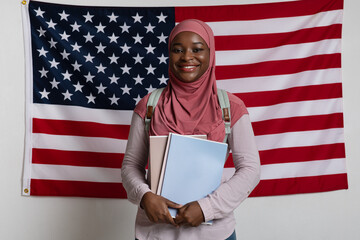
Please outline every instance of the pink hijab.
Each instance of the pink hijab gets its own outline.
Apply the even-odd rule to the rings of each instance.
[[[169,80],[168,85],[164,90],[155,109],[151,121],[149,135],[167,135],[169,132],[189,135],[206,134],[209,140],[222,142],[225,136],[225,128],[219,103],[217,97],[217,90],[215,74],[215,50],[214,35],[210,27],[202,21],[191,19],[180,22],[173,30],[169,37],[169,51],[172,41],[178,33],[186,31],[194,32],[203,38],[210,49],[210,58],[209,67],[205,73],[196,81],[189,83],[185,83],[176,78],[169,68]],[[134,111],[144,118],[146,111],[146,105],[148,97],[147,95],[137,106]]]

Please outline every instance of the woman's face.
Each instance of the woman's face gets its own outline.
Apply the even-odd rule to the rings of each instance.
[[[191,32],[181,32],[175,36],[172,42],[170,47],[169,58],[169,63],[170,69],[178,79],[184,82],[188,83],[193,82],[200,78],[205,72],[209,68],[210,54],[210,50],[206,43],[198,34]]]

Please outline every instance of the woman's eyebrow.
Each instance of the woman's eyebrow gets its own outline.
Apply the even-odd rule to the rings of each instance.
[[[193,45],[199,44],[204,45],[204,43],[200,42],[193,42]],[[172,46],[183,45],[180,43],[172,43]]]

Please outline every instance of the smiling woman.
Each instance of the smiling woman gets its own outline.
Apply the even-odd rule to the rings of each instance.
[[[193,82],[200,78],[205,72],[209,68],[210,51],[204,39],[201,38],[198,34],[191,32],[181,32],[174,38],[170,47],[169,56],[169,65],[170,69],[175,75],[178,79],[184,82]]]
[[[186,204],[182,206],[152,192],[145,177],[149,146],[149,136],[167,135],[173,133],[188,135],[207,135],[207,139],[223,143],[225,136],[225,126],[220,105],[218,101],[215,71],[215,49],[214,36],[210,27],[202,21],[192,19],[183,21],[174,28],[169,37],[169,82],[167,87],[163,90],[151,119],[149,131],[145,131],[145,124],[144,119],[147,112],[147,103],[149,95],[145,96],[135,108],[130,130],[127,147],[122,167],[122,180],[130,201],[139,206],[136,222],[136,238],[140,240],[149,239],[217,239],[236,239],[235,228],[234,210],[250,193],[259,181],[260,170],[259,157],[254,138],[253,132],[246,108],[241,100],[227,92],[231,108],[231,132],[227,140],[228,145],[232,152],[235,169],[234,175],[229,179],[223,176],[222,183],[214,192],[203,198]],[[167,207],[178,209],[176,217],[172,219]],[[212,220],[212,225],[200,224]]]

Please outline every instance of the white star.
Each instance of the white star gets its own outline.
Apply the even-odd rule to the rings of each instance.
[[[166,38],[169,36],[164,36],[164,35],[162,32],[160,36],[157,36],[157,37],[159,40],[159,45],[162,41],[163,42],[166,44]]]
[[[109,40],[110,38],[110,43],[113,42],[117,43],[117,39],[120,38],[113,33],[112,36],[108,36]]]
[[[69,93],[69,92],[67,89],[65,93],[61,93],[64,95],[64,100],[68,99],[69,100],[71,101],[71,96],[74,94]]]
[[[113,11],[111,15],[109,15],[107,16],[111,19],[110,20],[109,22],[113,22],[112,21],[116,22],[116,19],[119,17],[116,15],[114,15]]]
[[[130,72],[129,72],[131,68],[132,67],[128,67],[126,63],[124,66],[125,67],[120,67],[123,71],[122,75],[123,74],[126,73],[130,75]]]
[[[137,106],[138,102],[142,99],[139,94],[137,98],[132,98],[134,99],[136,103],[135,103]]]
[[[75,20],[74,24],[71,25],[72,29],[72,32],[76,31],[80,32],[79,28],[82,26],[80,24],[79,26]]]
[[[93,78],[96,76],[90,74],[90,72],[88,72],[88,74],[83,76],[86,78],[86,82],[93,82]]]
[[[89,52],[87,56],[84,56],[86,60],[85,62],[89,62],[93,63],[93,59],[94,57],[90,55],[90,54]]]
[[[117,98],[114,93],[111,99],[110,97],[109,100],[111,100],[111,105],[115,104],[118,105],[117,101],[121,98]]]
[[[88,100],[88,104],[91,102],[95,104],[95,99],[96,97],[92,95],[92,94],[91,92],[89,96],[86,96],[86,97]]]
[[[67,69],[65,73],[63,73],[61,74],[65,77],[64,78],[63,80],[67,80],[66,79],[70,81],[71,81],[70,77],[73,75],[69,73]]]
[[[48,28],[53,28],[55,31],[55,25],[57,25],[57,23],[55,23],[51,20],[53,19],[50,19],[50,22],[45,22],[48,24]]]
[[[135,64],[138,63],[142,64],[142,59],[145,57],[141,57],[139,54],[138,52],[136,57],[132,57],[135,59]]]
[[[39,71],[41,74],[41,79],[43,77],[47,77],[48,70],[47,72],[44,68],[43,66],[42,70],[39,70]]]
[[[139,36],[138,32],[137,34],[134,38],[134,35],[133,37],[135,41],[134,44],[138,43],[142,44],[142,38],[144,37]]]
[[[71,45],[73,48],[72,52],[73,51],[77,51],[80,52],[80,48],[83,46],[78,45],[76,41],[74,45],[71,44]]]
[[[125,22],[124,22],[123,26],[120,26],[121,29],[122,27],[122,33],[127,32],[129,33],[129,30],[127,30],[131,27],[129,26],[127,26]]]
[[[95,35],[90,35],[90,33],[89,31],[87,35],[84,35],[85,39],[85,43],[89,41],[89,42],[93,43],[92,39],[94,36]]]
[[[142,85],[142,80],[145,78],[141,78],[139,74],[138,74],[136,78],[132,78],[135,80],[135,85],[138,84]]]
[[[65,30],[63,34],[58,34],[61,36],[61,40],[65,40],[68,41],[68,38],[71,36],[65,33],[67,32]]]
[[[113,83],[117,84],[117,79],[118,81],[119,77],[116,77],[114,73],[111,78],[110,76],[109,79],[111,80],[110,84]]]
[[[45,56],[46,58],[46,53],[48,53],[48,51],[44,50],[43,46],[41,49],[37,49],[38,52],[39,50],[39,58],[41,56]]]
[[[61,16],[60,22],[62,20],[64,20],[68,21],[67,16],[68,18],[69,14],[66,14],[64,10],[62,11],[64,12],[58,14]]]
[[[154,33],[153,28],[154,30],[155,26],[152,26],[149,22],[148,26],[143,26],[147,29],[146,33],[150,32]]]
[[[97,28],[97,33],[102,32],[104,33],[104,28],[107,26],[102,26],[101,21],[98,26],[94,26]]]
[[[104,87],[101,82],[100,85],[96,87],[98,90],[98,94],[102,93],[105,94],[105,89],[108,87]]]
[[[108,67],[104,67],[100,62],[100,65],[95,67],[99,70],[98,71],[97,73],[101,72],[105,73],[105,69]]]
[[[67,53],[65,49],[64,49],[62,53],[60,53],[62,56],[64,61],[64,59],[70,60],[68,58],[68,57],[70,54],[71,53]]]
[[[56,62],[55,59],[54,57],[53,60],[48,62],[51,64],[50,68],[54,68],[53,67],[57,69],[58,69],[57,64],[58,66],[59,62]]]
[[[122,95],[126,94],[130,95],[130,92],[128,92],[132,89],[130,87],[129,89],[125,83],[125,86],[122,88],[121,88],[123,92],[122,94],[124,94]]]
[[[132,16],[134,19],[134,23],[138,22],[141,23],[141,18],[144,16],[139,16],[138,12],[137,14],[136,12],[136,16]]]
[[[150,73],[154,75],[155,75],[154,70],[157,68],[152,67],[151,63],[149,66],[150,67],[144,68],[147,69],[148,73],[147,71],[147,75],[151,74]]]
[[[122,53],[126,52],[129,53],[129,49],[132,47],[128,47],[126,43],[125,42],[124,46],[120,46],[121,49],[122,47]]]
[[[50,82],[52,86],[52,90],[54,88],[58,89],[58,84],[60,84],[60,82],[57,82],[54,77],[52,82]]]
[[[152,53],[154,54],[154,49],[157,47],[152,47],[152,46],[150,43],[149,46],[144,48],[147,50],[147,54]]]
[[[161,56],[162,57],[157,57],[160,61],[159,65],[160,64],[162,63],[166,64],[166,59],[167,61],[168,57],[165,57],[163,53]]]
[[[107,46],[102,46],[101,41],[100,44],[98,46],[94,46],[98,49],[97,53],[101,52],[104,53],[105,53],[104,50],[106,47]]]
[[[39,6],[38,10],[35,10],[34,8],[35,13],[36,11],[36,16],[41,16],[43,19],[43,13],[44,15],[45,11],[42,11]]]
[[[38,92],[41,94],[41,99],[44,98],[49,99],[48,96],[50,92],[47,92],[45,88],[44,89],[42,92]]]
[[[79,80],[76,85],[72,85],[75,87],[75,92],[79,91],[82,92],[82,87],[85,85],[81,85],[79,82]]]
[[[44,36],[45,36],[45,34],[46,30],[42,29],[41,25],[40,27],[41,28],[36,30],[39,32],[39,37]]]
[[[87,15],[83,15],[84,18],[85,16],[85,24],[87,21],[92,22],[92,17],[95,15],[90,15],[89,11],[88,13],[87,11]]]
[[[165,78],[163,74],[162,77],[157,79],[160,81],[160,85],[163,84],[167,84],[167,82],[168,78]]]
[[[114,53],[113,53],[111,57],[107,57],[110,59],[110,64],[114,63],[117,64],[117,59],[119,59],[119,57],[116,57]]]
[[[158,23],[162,22],[166,23],[166,20],[164,20],[168,17],[166,15],[165,17],[161,11],[161,14],[158,16],[156,17],[159,19]]]
[[[153,88],[151,84],[150,84],[149,88],[146,88],[146,89],[148,92],[149,93],[155,90],[157,88]]]
[[[56,46],[57,42],[54,41],[52,37],[50,41],[48,41],[50,44],[50,48],[53,48],[53,46],[56,50]]]
[[[79,64],[78,63],[76,60],[74,64],[70,64],[74,67],[74,71],[79,71],[80,73],[80,67],[83,65]]]

